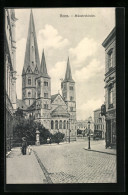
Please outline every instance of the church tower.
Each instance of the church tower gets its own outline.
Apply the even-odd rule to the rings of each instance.
[[[34,22],[32,10],[31,9],[29,24],[28,35],[27,39],[25,55],[23,71],[22,72],[22,99],[27,106],[29,106],[33,104],[33,103],[36,99],[36,78],[39,72],[40,67],[40,63],[38,49],[36,35]]]
[[[72,78],[71,69],[69,59],[68,57],[66,72],[65,74],[65,78],[61,83],[62,95],[67,105],[69,114],[70,114],[69,127],[71,131],[71,137],[76,137],[76,98],[75,87],[75,83],[73,79]]]
[[[51,124],[51,119],[50,115],[51,109],[51,79],[48,74],[47,71],[46,63],[45,59],[44,50],[42,54],[41,64],[40,71],[39,69],[39,74],[36,80],[36,89],[37,87],[36,96],[36,116],[37,116],[39,121],[44,125],[44,127],[50,130]]]

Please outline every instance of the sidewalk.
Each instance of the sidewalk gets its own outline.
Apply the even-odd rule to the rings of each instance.
[[[107,148],[106,150],[105,145],[104,139],[102,142],[101,140],[99,144],[97,140],[97,143],[95,142],[96,143],[92,142],[92,145],[90,141],[90,145],[91,149],[88,149],[88,146],[84,148],[85,150],[90,151],[104,153],[114,155],[116,155],[116,149]]]
[[[31,155],[22,155],[19,147],[16,148],[13,148],[10,154],[7,156],[6,161],[6,184],[28,184],[47,183],[46,179],[42,170],[39,164],[38,163],[33,151]]]

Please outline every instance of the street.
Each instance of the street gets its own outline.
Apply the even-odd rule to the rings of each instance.
[[[85,144],[85,142],[76,142],[68,144],[58,145],[46,145],[38,147],[34,147],[34,149],[37,153],[37,154],[44,166],[48,172],[51,179],[53,183],[115,183],[116,181],[116,155],[110,155],[108,154],[89,151],[84,150],[84,147],[88,145],[87,140]],[[92,141],[91,145],[98,145],[104,143],[104,141]]]
[[[49,145],[33,146],[33,151],[31,155],[27,155],[23,156],[20,151],[20,148],[14,148],[11,153],[7,159],[7,169],[6,173],[7,177],[7,183],[116,183],[116,155],[113,155],[105,153],[90,151],[84,149],[87,148],[88,144],[87,140],[85,141],[80,141],[68,143],[53,144]],[[94,149],[99,148],[104,148],[104,141],[91,141],[91,147]]]

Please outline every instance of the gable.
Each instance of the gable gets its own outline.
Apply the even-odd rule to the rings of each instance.
[[[31,67],[29,65],[26,71],[26,73],[32,73]]]
[[[59,93],[55,98],[52,103],[54,105],[59,105],[57,106],[61,105],[65,106],[66,105],[64,100],[63,99]]]
[[[68,112],[67,113],[67,109],[62,106],[60,106],[56,107],[51,113],[51,116],[54,117],[60,117],[58,116],[63,117],[69,117],[70,116]]]

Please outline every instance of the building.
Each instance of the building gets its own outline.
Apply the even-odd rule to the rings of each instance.
[[[87,133],[88,129],[88,123],[90,120],[90,131],[91,133],[94,132],[94,122],[91,116],[87,119],[85,120],[77,120],[77,130],[80,130],[85,132],[85,135]]]
[[[106,121],[106,147],[115,147],[116,145],[116,28],[114,28],[107,37],[102,44],[105,49],[105,88],[105,99],[106,113],[105,117]]]
[[[105,122],[106,124],[105,120],[105,116],[101,116],[101,108],[94,110],[94,134],[100,138],[103,138],[104,140],[105,136],[105,131],[106,127]]]
[[[5,9],[5,30],[4,49],[4,55],[5,73],[5,77],[6,81],[5,88],[5,92],[6,110],[6,149],[8,152],[11,148],[11,142],[13,138],[13,124],[14,120],[13,115],[16,110],[16,49],[15,30],[15,24],[17,19],[15,17],[15,13],[14,9]]]
[[[33,115],[35,121],[40,121],[50,132],[54,133],[58,131],[64,133],[66,137],[70,136],[71,141],[76,139],[76,101],[75,86],[75,82],[72,78],[70,63],[69,57],[67,61],[67,66],[64,80],[61,81],[61,85],[62,95],[59,93],[51,95],[51,78],[48,73],[47,68],[44,51],[42,53],[42,58],[40,63],[37,41],[34,22],[32,10],[31,9],[29,24],[28,34],[26,46],[25,56],[23,69],[22,74],[22,100],[17,100],[17,106],[23,109],[29,115]]]

